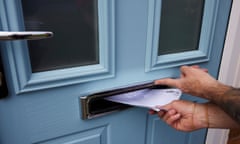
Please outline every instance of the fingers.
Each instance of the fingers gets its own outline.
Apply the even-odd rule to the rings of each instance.
[[[182,80],[189,77],[197,77],[195,76],[199,74],[199,71],[202,71],[208,73],[208,69],[202,68],[201,67],[197,65],[192,65],[194,66],[183,66],[180,68],[181,74],[179,79],[166,78],[158,80],[157,79],[154,83],[157,85],[167,85],[171,87],[181,88],[182,84]]]
[[[201,70],[207,73],[208,73],[208,69],[202,68]]]
[[[153,82],[157,85],[167,85],[171,87],[178,87],[179,80],[177,79],[166,78],[166,79],[155,80],[157,81]]]
[[[167,112],[165,111],[160,111],[156,114],[161,118],[164,117]]]
[[[170,110],[163,115],[161,114],[163,113],[158,113],[158,116],[164,121],[168,124],[171,125],[175,124],[173,123],[175,122],[181,118],[181,114],[176,111],[175,109],[172,109]]]
[[[164,110],[161,110],[158,112],[151,110],[150,109],[149,114],[154,115],[152,114],[157,114],[159,118],[160,118],[164,121],[169,125],[173,126],[175,122],[179,120],[181,118],[181,114],[176,111],[177,110],[172,109],[168,111]]]
[[[192,68],[196,69],[201,70],[208,73],[208,69],[204,68],[202,68],[198,65],[194,65],[192,66],[182,66],[180,69],[180,71],[184,74],[186,74],[191,71],[189,70]]]
[[[149,110],[149,114],[151,115],[158,114],[163,115],[168,111],[165,109],[163,109],[159,107],[160,108],[160,112],[159,110],[158,112],[152,109]]]
[[[193,65],[190,67],[199,69],[201,67],[198,65]]]
[[[189,71],[190,67],[188,66],[181,66],[180,71],[181,71],[181,75],[185,76],[186,75],[190,72]],[[195,67],[196,67],[196,66],[195,65]]]
[[[180,113],[176,113],[176,114],[169,117],[166,121],[167,124],[171,126],[174,126],[174,123],[180,119],[181,118],[181,114]]]
[[[150,111],[149,109],[149,114],[152,115],[156,114],[157,112],[151,109]]]

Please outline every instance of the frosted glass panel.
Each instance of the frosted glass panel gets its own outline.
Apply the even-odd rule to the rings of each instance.
[[[50,39],[34,41],[28,41],[29,49],[29,53],[33,72],[37,72],[51,70],[66,68],[89,65],[95,64],[99,64],[98,31],[98,17],[97,0],[22,0],[23,10],[26,30],[43,31],[51,31],[54,33],[54,37]]]
[[[196,50],[198,49],[202,20],[204,4],[204,0],[162,0],[162,4],[161,17],[160,25],[159,46],[158,55],[161,55],[182,52]]]

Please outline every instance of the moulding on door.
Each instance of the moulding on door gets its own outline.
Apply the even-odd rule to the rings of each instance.
[[[115,5],[114,0],[105,0],[98,2],[99,38],[99,64],[93,65],[70,68],[42,72],[32,73],[26,41],[19,41],[7,42],[3,43],[4,47],[3,51],[5,56],[4,58],[9,64],[7,70],[11,77],[13,82],[14,89],[17,94],[25,92],[34,91],[39,90],[68,85],[77,84],[90,81],[109,78],[115,76]],[[0,25],[4,31],[23,31],[24,25],[22,11],[20,8],[20,1],[0,1],[0,17],[1,23]]]
[[[218,16],[218,12],[220,4],[219,0],[213,1],[206,1],[206,4],[205,4],[203,17],[202,26],[200,37],[200,40],[198,50],[193,50],[193,51],[171,54],[169,54],[158,56],[158,46],[160,26],[161,11],[161,7],[162,5],[161,1],[154,0],[150,0],[149,3],[148,27],[147,39],[146,54],[146,62],[145,71],[147,72],[151,71],[165,68],[178,66],[188,64],[203,62],[208,61],[211,52],[213,41],[213,36],[215,32],[216,21]]]

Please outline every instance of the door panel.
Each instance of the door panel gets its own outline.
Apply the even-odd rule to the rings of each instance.
[[[67,34],[61,30],[57,29],[53,39],[43,40],[35,42],[17,41],[4,43],[5,47],[9,47],[6,51],[9,56],[8,59],[11,64],[12,68],[17,70],[11,71],[11,75],[14,79],[14,88],[16,93],[20,93],[56,87],[102,79],[108,78],[114,76],[115,56],[114,35],[114,11],[115,9],[113,1],[101,0],[103,1],[98,2],[98,15],[100,15],[98,19],[99,30],[98,31],[99,42],[97,50],[98,54],[96,57],[96,65],[91,61],[91,65],[78,66],[85,62],[79,58],[74,58],[69,56],[70,54],[79,53],[82,55],[82,51],[90,48],[82,48],[80,43],[77,47],[71,46],[70,39],[62,40]],[[11,0],[9,1],[0,1],[2,13],[1,18],[3,22],[3,30],[7,31],[36,30],[45,30],[58,25],[54,23],[55,21],[60,23],[60,20],[57,21],[52,20],[50,22],[40,18],[32,22],[36,25],[30,26],[28,19],[27,19],[24,24],[23,13],[21,6],[22,5],[20,0]],[[33,57],[36,53],[45,52],[38,58],[39,62],[32,61],[31,55],[33,50],[36,51],[32,55]],[[79,33],[80,29],[74,34],[72,32],[66,33],[69,35],[73,35],[74,37],[75,44],[79,43]],[[65,46],[65,50],[77,49],[74,53],[74,51],[67,53],[62,50],[65,44],[69,44],[69,48]],[[40,22],[44,25],[49,25],[49,27],[40,27],[35,24]],[[57,4],[57,9],[62,6],[64,4]],[[57,41],[62,43],[59,44],[51,44]],[[69,60],[62,64],[61,61],[66,61],[67,58]],[[53,10],[55,4],[51,4]],[[40,15],[36,11],[36,17]],[[58,56],[53,52],[55,51],[60,56]],[[41,61],[42,64],[35,65]],[[45,15],[50,16],[46,12]],[[62,21],[66,20],[62,17]],[[44,46],[48,44],[48,48]],[[61,44],[61,48],[57,46]],[[27,50],[29,46],[30,52]],[[70,17],[71,13],[67,15]],[[73,2],[78,3],[76,0]],[[26,15],[29,19],[30,16]],[[75,5],[72,2],[70,4]],[[36,46],[40,44],[40,47]],[[50,50],[47,52],[44,50]],[[94,53],[89,55],[95,55]],[[51,58],[55,56],[55,59]],[[43,9],[42,6],[39,8]],[[73,61],[70,60],[73,58]]]
[[[180,18],[173,17],[170,13],[165,12],[164,6],[172,10],[176,9],[174,4],[170,5],[165,1],[159,1],[155,0],[149,2],[148,30],[146,58],[146,71],[151,71],[173,67],[180,65],[196,63],[204,62],[209,61],[213,47],[213,42],[215,37],[217,22],[216,24],[216,20],[221,12],[221,3],[219,0],[211,1],[190,1],[192,2],[184,1],[185,5],[181,5],[183,10],[185,14]],[[190,20],[195,16],[195,23],[191,23],[189,20],[185,25],[180,19],[186,19],[188,16]],[[170,22],[173,18],[177,22],[172,22],[173,24],[165,24],[165,22]],[[199,11],[194,8],[196,3],[199,3]],[[188,6],[192,5],[192,11]],[[166,42],[165,37],[169,37]],[[183,30],[186,33],[179,32]],[[186,40],[191,42],[192,43],[186,42]],[[171,1],[174,3],[174,0]],[[201,23],[201,26],[198,25]],[[202,11],[202,13],[198,13]],[[186,31],[189,30],[190,32]]]
[[[135,143],[139,144],[174,143],[180,144],[193,143],[200,144],[204,143],[206,131],[205,129],[190,133],[179,132],[169,127],[156,116],[150,116],[147,109],[139,108],[131,108],[100,117],[89,120],[81,120],[81,105],[78,98],[91,94],[119,87],[126,87],[151,81],[165,77],[176,77],[179,73],[179,66],[183,64],[199,64],[204,67],[208,68],[210,73],[216,77],[221,56],[231,2],[230,0],[223,1],[217,0],[209,2],[205,0],[199,44],[197,49],[182,52],[159,55],[158,51],[160,31],[161,31],[160,22],[161,17],[160,12],[162,8],[161,1],[151,0],[96,0],[97,5],[98,22],[93,24],[98,25],[98,44],[98,48],[92,51],[97,56],[93,58],[96,63],[83,64],[77,65],[74,60],[73,65],[65,64],[68,59],[57,56],[49,52],[46,53],[63,59],[63,63],[56,62],[58,68],[37,68],[33,59],[40,60],[40,58],[35,57],[33,53],[40,54],[43,40],[34,42],[20,41],[7,41],[1,42],[1,50],[9,92],[8,98],[0,100],[0,112],[1,116],[0,129],[0,143],[7,144],[28,144],[32,143],[37,144],[59,144],[63,143],[100,144],[131,144]],[[27,16],[23,17],[24,13],[24,7],[31,3],[26,0],[0,0],[0,8],[1,30],[8,31],[20,31],[25,30]],[[60,48],[66,50],[71,46],[75,49],[79,48],[85,44],[80,45],[77,38],[72,44],[66,44],[64,40],[57,40],[57,45],[63,46]],[[64,34],[69,35],[73,32],[76,37],[79,32],[74,24],[70,31],[64,28]],[[182,99],[194,100],[201,102],[204,100],[184,95],[183,94]],[[56,5],[45,5],[56,9],[64,1],[56,1]],[[75,0],[70,3],[74,2],[79,3],[86,2],[89,0]],[[33,43],[39,43],[37,48],[40,52],[36,52]],[[55,31],[54,37],[61,37],[59,32]],[[61,5],[62,9],[69,6],[68,3]],[[79,50],[75,53],[72,51],[77,57],[81,55]],[[61,55],[58,51],[57,46],[51,46]],[[49,60],[44,58],[44,65]],[[92,41],[96,42],[96,36],[94,36]],[[63,16],[62,21],[67,20]],[[48,12],[46,15],[52,17]],[[63,13],[67,14],[68,10]]]

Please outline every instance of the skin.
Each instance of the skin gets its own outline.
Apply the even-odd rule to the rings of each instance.
[[[223,84],[219,82],[210,75],[208,74],[206,69],[202,69],[198,66],[183,66],[179,69],[181,70],[181,75],[179,79],[173,79],[167,78],[154,81],[156,85],[167,85],[181,89],[185,93],[207,99],[211,101],[211,103],[199,104],[187,101],[180,100],[174,101],[167,105],[160,107],[167,110],[167,112],[161,111],[157,113],[159,117],[163,119],[167,124],[178,130],[185,131],[191,131],[199,129],[208,127],[215,128],[239,128],[240,120],[240,91],[229,86]],[[150,111],[151,115],[156,112]]]
[[[211,103],[199,104],[188,101],[180,100],[176,100],[169,104],[161,107],[167,110],[167,112],[161,111],[157,113],[159,117],[169,125],[178,130],[188,132],[196,130],[203,128],[240,128],[240,127],[236,121],[235,121],[230,117],[220,108],[216,105]],[[156,112],[150,111],[151,114],[154,114]]]

